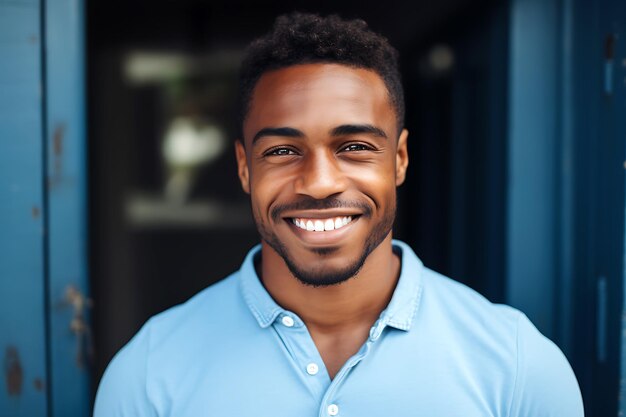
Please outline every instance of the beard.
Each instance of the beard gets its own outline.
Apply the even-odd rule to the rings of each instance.
[[[255,223],[262,240],[266,242],[284,261],[292,275],[302,283],[309,286],[318,287],[324,287],[341,284],[358,274],[371,252],[376,249],[392,230],[397,206],[393,204],[389,209],[385,211],[381,220],[376,223],[369,234],[358,257],[345,267],[332,269],[322,266],[304,267],[296,263],[288,248],[278,237],[274,232],[255,216]],[[286,210],[303,209],[319,209],[345,207],[359,207],[363,213],[361,217],[372,218],[372,209],[362,203],[345,202],[335,199],[316,200],[308,199],[293,204],[277,207],[272,210],[271,216],[274,221],[281,220],[280,213]],[[322,257],[330,255],[338,250],[337,248],[330,247],[311,250]]]

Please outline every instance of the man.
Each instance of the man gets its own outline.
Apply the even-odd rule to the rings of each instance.
[[[272,32],[250,45],[242,67],[239,103],[241,135],[236,147],[239,177],[244,191],[250,195],[253,214],[262,242],[248,254],[240,270],[186,302],[151,319],[110,364],[99,387],[95,409],[95,416],[404,416],[533,416],[574,417],[584,415],[577,382],[563,354],[534,328],[524,315],[508,306],[494,305],[466,287],[425,268],[407,245],[391,238],[396,206],[396,187],[403,183],[408,162],[402,91],[395,52],[384,38],[370,31],[363,21],[345,21],[301,13],[279,17]]]

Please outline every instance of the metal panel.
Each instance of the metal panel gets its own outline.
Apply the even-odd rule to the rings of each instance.
[[[553,308],[555,288],[557,245],[557,197],[556,190],[557,178],[555,169],[557,142],[557,111],[559,103],[557,76],[558,65],[559,15],[557,0],[512,1],[511,7],[509,133],[509,160],[507,214],[507,302],[524,311],[546,336],[553,337],[555,333]]]
[[[89,378],[88,374],[92,345],[88,314],[87,283],[86,182],[84,75],[84,55],[83,2],[79,0],[48,0],[45,4],[46,59],[47,135],[47,189],[49,233],[49,312],[50,342],[51,416],[87,416],[90,412]]]
[[[0,221],[2,225],[0,236],[0,373],[0,416],[13,416],[44,417],[47,411],[46,387],[47,383],[44,308],[44,233],[43,169],[40,34],[40,11],[38,2],[0,2]]]
[[[616,247],[617,251],[611,254],[617,258],[610,267],[609,273],[614,276],[616,282],[621,283],[621,291],[618,291],[619,285],[614,285],[618,298],[621,315],[614,314],[619,327],[614,333],[611,321],[606,325],[610,332],[615,334],[615,339],[608,336],[607,340],[611,345],[613,340],[619,340],[621,350],[615,355],[619,357],[621,366],[619,378],[618,415],[623,416],[626,411],[626,121],[625,117],[626,113],[626,3],[621,0],[614,0],[607,14],[610,29],[617,37],[613,59],[614,71],[614,90],[612,100],[613,107],[611,115],[612,146],[606,151],[616,154],[611,158],[609,171],[614,180],[614,188],[608,196],[609,203],[614,207],[612,211],[615,215],[606,226],[607,232],[615,243],[611,245]],[[608,367],[615,367],[613,363],[609,363]]]
[[[621,327],[621,356],[620,358],[621,362],[619,392],[618,398],[619,400],[619,416],[625,415],[626,411],[626,222],[625,220],[624,230],[623,247],[624,251],[622,259],[623,266],[622,271],[623,288],[622,291],[622,304]],[[626,220],[626,151],[624,157],[624,181],[625,185],[624,196],[624,217]]]
[[[577,177],[575,167],[574,102],[575,98],[573,81],[575,60],[574,59],[574,0],[563,0],[561,10],[562,20],[560,38],[560,78],[557,85],[560,89],[560,104],[558,137],[559,143],[559,150],[557,160],[558,178],[558,186],[557,195],[559,206],[559,214],[556,226],[558,231],[557,266],[558,272],[556,283],[558,290],[554,301],[559,301],[556,306],[555,327],[555,339],[565,354],[571,359],[574,340],[572,336],[573,314],[573,299],[575,275],[574,257],[575,245],[575,183]]]
[[[626,113],[626,4],[621,0],[599,2],[597,14],[598,23],[589,36],[592,52],[582,56],[577,68],[592,64],[592,68],[580,74],[579,81],[592,84],[594,88],[576,102],[580,108],[577,119],[586,119],[591,111],[598,114],[586,124],[589,134],[579,139],[585,146],[585,162],[591,166],[590,179],[583,197],[593,202],[590,206],[587,227],[589,231],[587,236],[591,244],[587,252],[581,256],[589,258],[584,269],[585,290],[591,289],[596,294],[593,312],[595,328],[591,335],[593,356],[588,355],[589,368],[585,381],[589,414],[597,416],[615,416],[618,411],[618,392],[621,324],[623,307],[624,199],[624,166],[626,138],[626,125],[623,118]],[[587,28],[590,22],[588,9],[581,0],[580,11],[580,26]],[[590,298],[588,292],[580,295],[580,299]],[[585,323],[579,319],[576,324]]]

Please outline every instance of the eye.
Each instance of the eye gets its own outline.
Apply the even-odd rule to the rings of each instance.
[[[364,144],[358,143],[352,143],[354,144],[349,144],[343,147],[342,150],[345,151],[351,152],[372,150],[373,149],[369,146]]]
[[[293,149],[285,147],[278,147],[267,150],[263,155],[266,156],[286,156],[297,155],[297,154]]]

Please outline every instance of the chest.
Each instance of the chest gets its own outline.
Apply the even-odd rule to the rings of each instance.
[[[500,391],[506,384],[496,379],[497,374],[486,377],[494,386],[478,385],[476,375],[464,365],[463,358],[456,357],[445,350],[433,351],[407,338],[401,342],[395,337],[384,336],[376,342],[367,341],[343,363],[332,380],[320,353],[309,336],[307,343],[275,333],[272,337],[264,338],[246,346],[224,346],[224,351],[230,351],[229,360],[223,360],[219,357],[200,357],[177,377],[159,381],[158,375],[149,389],[150,396],[157,405],[157,415],[177,417],[219,416],[224,415],[264,417],[296,416],[303,417],[349,416],[362,417],[388,415],[399,416],[440,416],[493,417],[507,415],[504,411],[508,394]],[[483,377],[493,371],[482,368]]]

